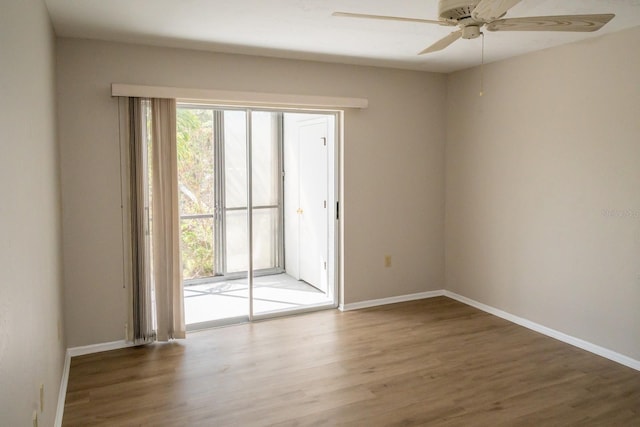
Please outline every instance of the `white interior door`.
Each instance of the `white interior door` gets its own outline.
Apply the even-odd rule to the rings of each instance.
[[[299,276],[302,280],[327,293],[328,227],[327,203],[328,199],[328,118],[321,118],[307,123],[300,123],[299,132],[299,198],[298,219],[299,233],[298,246]]]

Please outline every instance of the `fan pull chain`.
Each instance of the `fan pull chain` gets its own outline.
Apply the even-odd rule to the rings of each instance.
[[[484,78],[483,74],[484,58],[484,34],[483,32],[481,33],[482,39],[481,59],[480,80],[480,89],[479,96],[482,97],[483,95],[483,86]]]

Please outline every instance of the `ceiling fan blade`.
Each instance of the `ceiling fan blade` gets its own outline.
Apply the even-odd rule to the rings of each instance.
[[[462,29],[457,31],[453,32],[433,44],[422,51],[417,54],[421,55],[438,51],[443,50],[457,40],[462,36]]]
[[[391,16],[380,15],[364,14],[345,12],[334,12],[331,16],[342,17],[355,18],[370,19],[385,20],[394,21],[409,22],[422,23],[442,25],[451,25],[448,23],[443,21],[431,20],[415,18],[411,18]]]
[[[522,0],[481,0],[479,4],[474,9],[472,12],[472,18],[478,21],[490,22],[501,17],[511,8]]]
[[[590,15],[572,15],[554,16],[532,17],[502,19],[489,23],[486,28],[490,31],[558,31],[581,32],[591,32],[599,30],[615,16],[614,14],[594,14]]]

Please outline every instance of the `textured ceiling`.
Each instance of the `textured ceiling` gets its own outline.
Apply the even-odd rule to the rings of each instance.
[[[425,24],[331,17],[332,11],[341,11],[432,19],[437,19],[437,0],[369,0],[189,0],[46,0],[57,36],[74,37],[257,55],[445,72],[450,72],[478,65],[481,57],[481,39],[458,41],[443,51],[418,57],[417,53],[456,28]],[[616,17],[597,33],[526,32],[485,32],[485,62],[491,62],[640,25],[640,0],[523,0],[508,12],[507,17],[602,13],[615,13]]]

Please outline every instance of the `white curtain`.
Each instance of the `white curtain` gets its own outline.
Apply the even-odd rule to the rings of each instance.
[[[183,294],[179,247],[180,243],[177,180],[176,125],[176,102],[172,99],[153,99],[129,98],[124,108],[128,126],[127,134],[128,150],[123,150],[129,157],[124,163],[129,169],[128,179],[129,223],[124,226],[128,232],[130,245],[128,252],[130,260],[130,301],[128,339],[137,343],[144,343],[156,340],[161,341],[185,337]],[[149,146],[152,155],[149,160]]]
[[[153,275],[156,309],[156,324],[157,340],[164,341],[174,338],[185,338],[185,329],[183,295],[180,260],[180,222],[178,208],[178,185],[176,131],[176,101],[172,99],[151,99],[152,149],[152,217]]]

